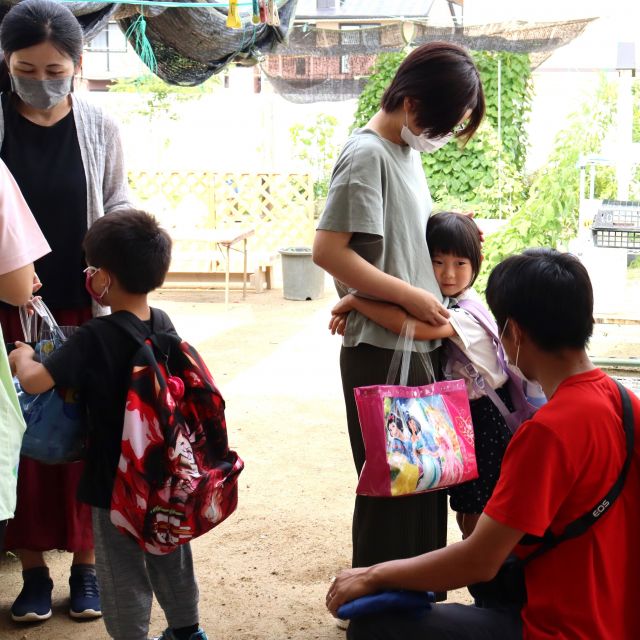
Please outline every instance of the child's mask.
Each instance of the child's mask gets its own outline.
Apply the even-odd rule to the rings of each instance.
[[[108,281],[101,294],[96,294],[93,290],[91,286],[91,281],[93,277],[100,269],[92,266],[88,266],[84,271],[86,275],[85,282],[85,287],[87,291],[93,300],[101,306],[107,306],[103,301],[104,296],[106,295],[109,290],[110,286],[110,278],[108,278]]]

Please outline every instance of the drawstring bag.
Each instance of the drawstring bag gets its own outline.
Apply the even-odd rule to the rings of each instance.
[[[385,385],[378,385],[355,388],[354,392],[365,449],[365,461],[356,490],[357,494],[381,497],[408,495],[452,486],[478,478],[474,442],[474,434],[465,382],[461,380],[435,382],[435,376],[428,356],[418,353],[426,370],[434,381],[431,385],[406,386],[413,344],[414,322],[406,322],[397,343]],[[401,363],[400,385],[394,384]]]
[[[85,412],[77,391],[73,389],[55,387],[43,393],[33,395],[23,391],[16,377],[14,380],[19,402],[27,427],[22,441],[21,454],[46,464],[61,464],[80,460],[84,456],[86,435],[86,423]],[[35,311],[30,317],[25,306],[20,308],[20,315],[25,341],[35,344],[36,358],[43,362],[51,352],[60,347],[68,337],[78,327],[59,327],[48,308],[40,298],[35,298],[28,305]]]

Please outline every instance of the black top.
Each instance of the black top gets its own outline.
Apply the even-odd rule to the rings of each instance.
[[[35,261],[35,269],[43,284],[40,294],[51,309],[78,309],[90,306],[91,300],[84,286],[84,258],[81,246],[87,227],[87,186],[73,111],[51,127],[37,125],[20,115],[6,94],[3,98],[4,124],[5,133],[0,155],[13,175],[53,252]]]
[[[73,387],[79,390],[88,414],[89,434],[85,468],[78,488],[78,500],[102,508],[110,508],[113,484],[120,455],[125,405],[131,370],[131,361],[140,345],[106,317],[94,318],[83,325],[69,338],[61,348],[51,354],[44,364],[57,385],[63,387]],[[151,331],[176,333],[167,313],[152,308],[152,320],[145,323]],[[125,311],[120,311],[112,315],[131,315]]]

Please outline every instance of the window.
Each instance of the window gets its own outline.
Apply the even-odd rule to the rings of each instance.
[[[108,23],[106,27],[101,31],[87,44],[87,51],[98,52],[126,53],[127,49],[127,41],[116,21]]]
[[[375,47],[380,45],[380,32],[379,25],[368,25],[364,27],[361,33],[362,37],[362,44],[366,47]]]
[[[111,58],[113,54],[122,54],[127,52],[128,48],[127,40],[116,22],[109,22],[106,27],[91,40],[86,47],[87,51],[92,53],[94,57],[98,57],[100,60],[97,64],[102,70],[108,72],[113,71],[113,61]]]
[[[365,23],[367,24],[341,24],[339,28],[340,30],[340,44],[344,46],[352,46],[358,49],[380,45],[380,35],[379,24]]]

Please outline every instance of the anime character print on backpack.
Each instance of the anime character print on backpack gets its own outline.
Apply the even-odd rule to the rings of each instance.
[[[243,467],[242,459],[228,448],[223,398],[214,383],[211,374],[195,349],[172,333],[155,332],[150,336],[143,322],[134,316],[113,316],[102,317],[102,321],[114,323],[139,343],[140,347],[134,356],[125,412],[121,454],[111,499],[111,521],[121,531],[134,537],[146,551],[157,554],[167,553],[177,546],[205,533],[229,516],[237,507],[237,477]]]
[[[194,348],[181,340],[166,312],[148,306],[147,294],[162,284],[171,260],[171,239],[151,215],[141,211],[127,210],[99,218],[87,232],[83,244],[87,262],[86,287],[97,304],[111,307],[111,314],[94,318],[82,326],[42,364],[33,359],[33,349],[20,343],[9,359],[25,391],[39,394],[55,385],[77,388],[86,406],[88,427],[85,469],[79,487],[78,500],[91,505],[96,552],[96,572],[100,587],[103,618],[109,636],[115,640],[148,640],[152,596],[157,598],[168,623],[161,640],[206,640],[207,636],[199,626],[198,591],[189,541],[227,518],[237,506],[237,480],[244,463],[228,448],[223,399],[203,361]]]

